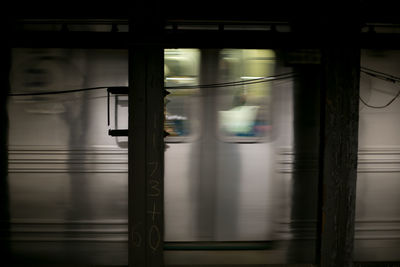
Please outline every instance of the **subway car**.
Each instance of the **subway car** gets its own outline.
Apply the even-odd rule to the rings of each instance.
[[[320,57],[318,51],[291,51],[260,49],[165,49],[164,64],[165,89],[170,93],[165,99],[165,131],[169,134],[165,139],[164,207],[165,211],[164,262],[173,265],[196,263],[203,264],[222,264],[315,263],[318,234],[318,188],[320,108]],[[108,134],[108,129],[128,129],[128,95],[114,95],[107,101],[107,87],[128,86],[128,51],[107,49],[30,49],[14,48],[12,52],[10,79],[11,90],[8,103],[9,127],[9,166],[8,185],[10,224],[10,252],[17,263],[75,263],[93,265],[125,265],[128,260],[128,171],[127,137],[113,137]],[[359,156],[356,209],[355,261],[398,261],[400,245],[399,175],[400,145],[396,133],[400,130],[398,92],[400,52],[386,50],[361,50]]]

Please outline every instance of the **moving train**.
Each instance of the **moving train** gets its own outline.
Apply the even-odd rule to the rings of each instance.
[[[318,51],[289,51],[250,49],[165,49],[165,87],[170,93],[165,100],[165,130],[170,134],[165,140],[165,264],[199,263],[204,264],[223,263],[227,264],[310,263],[315,261],[317,234],[319,123],[320,91]],[[10,78],[11,92],[8,103],[9,125],[9,175],[10,249],[16,261],[105,265],[125,265],[128,259],[128,180],[127,137],[109,137],[107,118],[109,112],[113,129],[126,129],[128,112],[127,96],[113,96],[111,110],[107,109],[107,87],[128,85],[128,51],[101,49],[16,49],[12,51]],[[356,210],[355,261],[398,261],[400,245],[399,174],[400,142],[398,138],[400,103],[394,99],[400,88],[397,83],[361,72],[360,85],[359,157]],[[363,50],[361,65],[366,68],[399,77],[400,52],[395,51]],[[70,91],[82,87],[89,90]]]

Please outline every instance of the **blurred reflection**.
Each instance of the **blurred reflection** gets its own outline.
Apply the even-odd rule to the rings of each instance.
[[[88,134],[88,130],[90,126],[90,104],[88,100],[88,94],[84,92],[74,96],[74,100],[64,102],[65,111],[61,117],[65,122],[68,135],[68,147],[72,152],[68,154],[67,165],[69,176],[69,195],[70,202],[66,214],[65,221],[70,222],[86,220],[93,220],[93,216],[95,205],[92,201],[91,190],[92,185],[84,166],[80,174],[74,173],[77,162],[83,162],[87,161],[87,153],[80,154],[73,151],[80,148],[87,143]],[[73,77],[82,76],[83,78],[77,88],[88,88],[90,84],[87,77],[83,73],[89,73],[90,64],[86,58],[91,55],[81,54],[82,68],[80,73],[73,75]],[[72,239],[76,236],[73,232],[85,230],[85,225],[66,223],[66,233],[65,238]],[[72,258],[74,257],[74,251],[78,247],[84,247],[85,244],[77,243],[74,248],[70,248],[66,243],[65,250],[67,255]],[[69,59],[74,57],[73,52],[67,50],[64,58]]]
[[[118,264],[122,265],[127,263],[127,153],[118,147],[115,140],[107,135],[107,110],[105,89],[77,92],[56,93],[63,91],[104,86],[123,86],[127,84],[127,51],[66,49],[13,49],[13,58],[11,76],[11,94],[26,93],[26,96],[11,96],[8,111],[10,115],[9,152],[11,209],[13,252],[16,259],[30,262],[43,261],[51,263],[104,264]],[[125,121],[128,114],[120,114],[118,121]],[[36,95],[42,92],[49,92],[52,94]]]

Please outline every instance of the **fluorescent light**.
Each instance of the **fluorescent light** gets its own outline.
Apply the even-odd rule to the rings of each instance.
[[[177,80],[182,81],[193,81],[194,79],[195,78],[187,77],[166,77],[166,80],[175,80],[179,81]]]
[[[273,79],[270,77],[263,77],[249,76],[243,76],[239,78],[247,80],[254,79],[264,79],[268,80],[269,79]]]

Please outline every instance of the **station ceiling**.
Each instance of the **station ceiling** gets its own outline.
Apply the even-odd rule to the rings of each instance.
[[[166,1],[160,0],[148,1],[141,2],[151,3],[150,8],[161,6],[160,13],[165,20],[196,20],[213,21],[217,20],[226,21],[282,21],[287,22],[306,21],[310,23],[317,23],[322,20],[334,20],[339,22],[344,16],[365,22],[400,23],[400,17],[392,1],[385,0],[377,1],[368,0],[346,1],[290,1],[286,0],[278,1],[261,1],[249,0],[243,1],[209,0],[196,1],[180,0]],[[97,1],[90,5],[77,1],[52,2],[45,4],[41,4],[35,0],[31,3],[24,4],[16,3],[11,3],[6,7],[2,9],[3,17],[15,19],[37,18],[89,19],[127,19],[135,14],[136,7],[141,1],[132,1],[130,5],[119,2]]]

